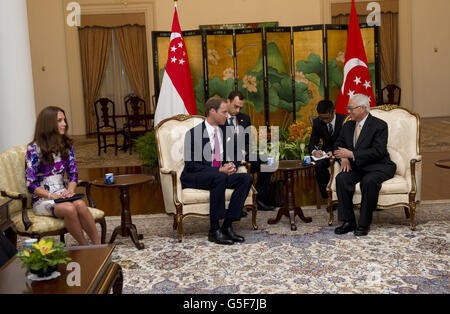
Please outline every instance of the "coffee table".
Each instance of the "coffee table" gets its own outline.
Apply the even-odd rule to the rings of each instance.
[[[297,171],[303,171],[317,166],[313,162],[309,165],[303,165],[303,162],[299,160],[279,160],[278,170],[282,171],[284,175],[285,181],[285,188],[286,206],[279,209],[276,218],[272,218],[268,220],[268,224],[277,224],[283,215],[289,217],[292,232],[293,231],[297,230],[297,226],[295,224],[295,216],[298,215],[303,222],[308,223],[312,222],[312,218],[308,217],[305,217],[301,208],[295,206],[294,181],[294,173]]]
[[[111,261],[111,255],[116,245],[106,244],[108,245],[68,247],[68,256],[72,258],[72,262],[77,262],[80,266],[80,286],[69,286],[67,283],[67,276],[73,272],[67,270],[67,265],[63,264],[58,265],[58,271],[62,274],[58,277],[47,281],[32,281],[27,278],[26,269],[21,268],[21,261],[16,257],[14,257],[0,269],[0,294],[107,294],[111,289],[114,294],[122,294],[123,277],[121,266]]]
[[[122,209],[121,218],[121,225],[115,228],[113,232],[109,243],[113,243],[116,237],[120,232],[122,236],[130,236],[137,249],[143,249],[144,245],[138,241],[143,239],[143,235],[137,233],[136,226],[132,222],[130,207],[130,195],[129,190],[131,186],[144,184],[154,180],[154,176],[139,174],[129,174],[125,175],[120,175],[114,176],[114,184],[106,184],[103,177],[92,181],[92,185],[103,188],[119,188],[120,192],[120,197]]]

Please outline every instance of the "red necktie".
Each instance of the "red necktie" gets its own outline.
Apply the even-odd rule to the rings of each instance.
[[[214,131],[214,150],[213,167],[221,168],[220,153],[220,146],[218,138],[217,129],[217,127]]]

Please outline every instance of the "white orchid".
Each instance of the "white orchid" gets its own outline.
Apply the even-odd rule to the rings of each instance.
[[[257,87],[256,77],[251,75],[245,75],[243,79],[244,85],[243,83],[243,88],[247,89],[250,92],[256,93],[258,92]]]

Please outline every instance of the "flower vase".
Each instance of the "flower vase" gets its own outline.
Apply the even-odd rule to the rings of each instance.
[[[29,272],[36,275],[41,278],[48,277],[55,271],[57,270],[57,265],[53,265],[55,266],[49,266],[46,270],[42,269],[44,268],[36,270],[30,269],[29,268]]]

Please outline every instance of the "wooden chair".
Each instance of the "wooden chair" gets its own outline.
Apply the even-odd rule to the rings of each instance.
[[[50,236],[59,235],[62,242],[64,242],[64,236],[67,232],[64,222],[64,219],[45,216],[35,215],[31,208],[31,195],[27,190],[25,178],[25,158],[27,146],[23,145],[11,148],[0,154],[0,193],[1,197],[6,197],[14,200],[9,204],[11,219],[14,223],[14,231],[20,235],[39,239],[46,236]],[[89,182],[79,182],[77,186],[84,186],[86,189],[86,193],[89,203],[88,207],[96,223],[101,224],[101,243],[105,243],[106,233],[106,222],[104,212],[95,208],[95,204],[91,197],[90,190],[91,186]]]
[[[388,85],[382,89],[382,104],[385,105],[395,105],[400,106],[401,96],[401,88],[395,85],[391,84],[392,85]]]
[[[115,105],[113,101],[107,98],[99,98],[94,104],[95,111],[96,117],[96,122],[98,145],[98,155],[100,156],[102,147],[104,149],[104,153],[106,153],[108,147],[115,147],[115,154],[116,156],[119,147],[117,141],[117,135],[123,132],[122,128],[117,128],[115,110]],[[106,137],[113,134],[114,138],[114,144],[106,144]],[[103,137],[103,147],[101,144],[101,137]]]
[[[130,94],[124,98],[125,107],[126,111],[127,119],[127,138],[129,146],[129,153],[132,154],[132,146],[133,144],[131,140],[133,136],[145,134],[149,129],[149,124],[147,118],[147,112],[146,105],[145,101],[141,98],[133,94]]]

